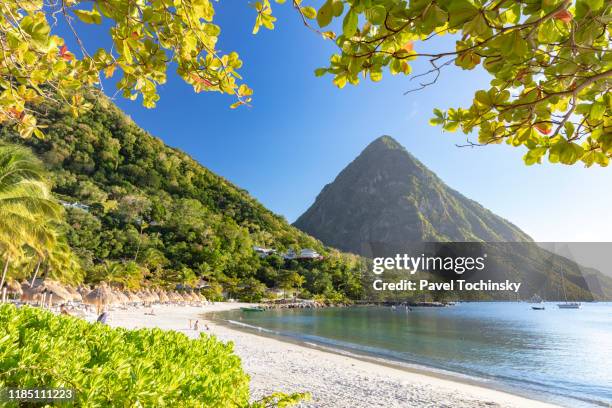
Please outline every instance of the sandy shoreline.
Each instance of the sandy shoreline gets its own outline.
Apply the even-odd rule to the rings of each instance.
[[[237,303],[219,303],[200,307],[182,306],[155,306],[155,316],[145,315],[146,309],[118,310],[112,312],[110,325],[130,328],[155,327],[163,329],[180,331],[194,338],[199,333],[189,328],[189,320],[199,319],[201,331],[212,334],[221,340],[234,342],[235,352],[241,357],[245,371],[250,375],[253,395],[256,399],[275,391],[290,392],[311,392],[312,400],[299,406],[304,407],[356,408],[367,407],[507,407],[520,408],[527,407],[542,408],[556,406],[503,392],[419,372],[413,372],[367,361],[233,329],[203,318],[201,314],[232,309],[245,305]],[[210,331],[205,331],[205,325],[209,327]]]

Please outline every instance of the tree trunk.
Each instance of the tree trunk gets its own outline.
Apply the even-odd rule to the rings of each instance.
[[[10,259],[10,255],[7,255],[7,257],[4,266],[2,277],[0,281],[0,290],[4,285],[8,269]]]
[[[30,284],[30,288],[32,288],[34,284],[36,278],[38,274],[39,270],[42,261],[40,258],[39,260],[36,267],[35,271]]]

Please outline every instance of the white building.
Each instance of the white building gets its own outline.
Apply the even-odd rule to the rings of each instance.
[[[253,249],[260,257],[260,258],[264,258],[272,254],[276,253],[276,250],[268,248],[258,247],[259,246],[254,246]]]
[[[309,248],[306,248],[301,250],[299,255],[298,258],[301,259],[317,259],[321,258],[321,255],[313,249]]]

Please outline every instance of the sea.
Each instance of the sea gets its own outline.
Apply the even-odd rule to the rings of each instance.
[[[404,307],[360,306],[343,308],[301,309],[284,309],[255,312],[236,310],[215,314],[214,318],[237,329],[253,331],[342,353],[377,359],[400,366],[430,370],[440,374],[568,407],[612,407],[612,303],[583,303],[580,309],[559,309],[555,303],[542,303],[546,310],[531,310],[531,304],[522,302],[473,302],[444,307]]]

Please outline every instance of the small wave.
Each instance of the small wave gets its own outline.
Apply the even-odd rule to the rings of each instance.
[[[226,320],[228,323],[239,326],[262,332],[278,335],[281,335],[278,332],[271,330],[258,326],[252,325],[245,323],[232,320]]]

